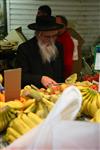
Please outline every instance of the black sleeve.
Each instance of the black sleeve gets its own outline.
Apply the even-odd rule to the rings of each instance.
[[[22,88],[26,85],[34,84],[35,86],[39,87],[43,86],[41,84],[41,79],[42,75],[38,74],[40,75],[36,74],[38,75],[35,74],[35,76],[32,72],[34,71],[31,71],[31,67],[29,61],[30,55],[31,55],[29,51],[30,49],[29,45],[27,43],[26,45],[23,44],[19,45],[19,46],[17,50],[17,53],[16,60],[15,64],[18,69],[18,67],[22,68]]]
[[[61,81],[59,82],[64,82],[65,78],[64,80],[64,52],[63,45],[58,42],[57,41],[56,45],[59,51],[60,59],[61,63],[60,61],[61,65],[61,78],[60,76]]]

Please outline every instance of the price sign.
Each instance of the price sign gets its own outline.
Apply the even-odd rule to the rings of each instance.
[[[97,45],[95,48],[95,64],[94,69],[98,71],[99,73],[100,71],[100,45]],[[100,72],[99,75],[99,79],[98,92],[100,92]]]
[[[5,94],[5,101],[8,101],[16,99],[20,99],[20,95],[21,85],[21,68],[16,68],[18,69],[13,69],[5,70],[4,73],[4,80]]]
[[[95,52],[95,65],[94,69],[98,71],[100,71],[100,45],[98,45],[97,47],[96,45]]]

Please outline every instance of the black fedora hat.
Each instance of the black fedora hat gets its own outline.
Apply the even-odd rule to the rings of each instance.
[[[28,27],[28,28],[32,30],[43,31],[49,31],[63,28],[63,25],[61,24],[56,23],[56,18],[53,16],[39,16],[37,17],[36,18],[36,23],[29,24]]]

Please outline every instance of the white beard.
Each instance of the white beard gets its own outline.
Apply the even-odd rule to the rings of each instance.
[[[38,43],[40,50],[40,54],[44,63],[49,62],[50,62],[56,58],[57,54],[57,49],[54,43],[55,42],[49,41],[51,42],[46,44],[48,45],[42,43],[39,39],[38,41]]]

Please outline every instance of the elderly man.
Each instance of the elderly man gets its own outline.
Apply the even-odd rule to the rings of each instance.
[[[61,45],[57,42],[56,41],[56,37],[59,29],[63,27],[63,25],[57,24],[56,21],[55,17],[51,16],[40,16],[36,18],[36,23],[29,24],[28,27],[29,29],[37,31],[35,33],[36,35],[31,39],[20,45],[19,45],[17,53],[16,63],[17,67],[21,67],[22,69],[22,87],[29,84],[33,84],[38,87],[40,88],[42,87],[46,87],[46,88],[51,84],[55,84],[58,82],[62,82],[64,81],[63,76],[63,65],[64,67],[63,60],[63,49]]]

